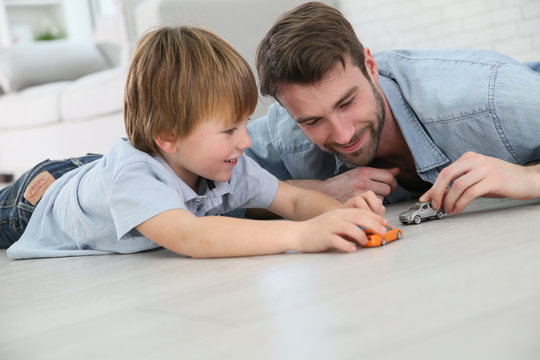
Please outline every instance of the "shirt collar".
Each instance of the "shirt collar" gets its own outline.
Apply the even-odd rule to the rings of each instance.
[[[215,186],[212,190],[208,184],[209,180],[202,178],[201,183],[199,187],[199,193],[197,193],[185,183],[182,179],[178,177],[174,171],[163,158],[159,155],[155,155],[154,157],[167,171],[173,178],[177,184],[184,198],[185,202],[198,198],[203,198],[211,194],[209,198],[220,198],[224,195],[231,192],[229,182],[213,182]]]
[[[352,165],[344,161],[340,158],[339,157],[334,155],[335,159],[335,172],[336,174],[340,174],[346,171],[354,168],[358,166],[356,166]]]
[[[394,117],[400,128],[414,159],[417,172],[424,180],[434,182],[438,173],[437,167],[444,165],[450,161],[434,143],[423,127],[421,122],[403,96],[397,83],[386,77],[379,75],[379,84],[385,96],[392,111]]]
[[[222,196],[231,192],[229,182],[217,182],[210,180],[205,179],[203,178],[199,187],[199,194],[198,196],[207,194],[210,192],[212,192],[221,197]],[[214,185],[213,189],[210,185],[211,181]]]

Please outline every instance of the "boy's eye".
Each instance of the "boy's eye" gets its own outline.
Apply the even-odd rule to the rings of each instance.
[[[233,134],[237,129],[237,127],[233,127],[233,128],[228,129],[223,132],[226,134]]]

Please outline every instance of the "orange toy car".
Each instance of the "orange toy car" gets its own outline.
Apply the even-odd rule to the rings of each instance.
[[[367,237],[368,241],[367,245],[361,245],[364,247],[373,247],[384,246],[385,244],[398,239],[402,239],[403,235],[402,231],[399,229],[386,226],[387,232],[383,235],[378,234],[368,229],[363,229]]]

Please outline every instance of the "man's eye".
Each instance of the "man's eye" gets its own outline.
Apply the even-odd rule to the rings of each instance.
[[[353,96],[350,100],[345,103],[341,104],[340,107],[341,108],[345,108],[349,106],[354,102],[355,98]]]
[[[308,126],[306,127],[315,126],[319,121],[319,119],[314,119],[312,120],[306,121],[301,124],[304,126]]]

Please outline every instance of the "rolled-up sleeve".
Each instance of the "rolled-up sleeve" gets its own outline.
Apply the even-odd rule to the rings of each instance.
[[[493,102],[495,117],[494,121],[498,122],[501,127],[501,136],[508,149],[521,164],[540,161],[540,73],[534,71],[530,68],[521,64],[507,63],[500,66],[496,77],[493,95]]]

